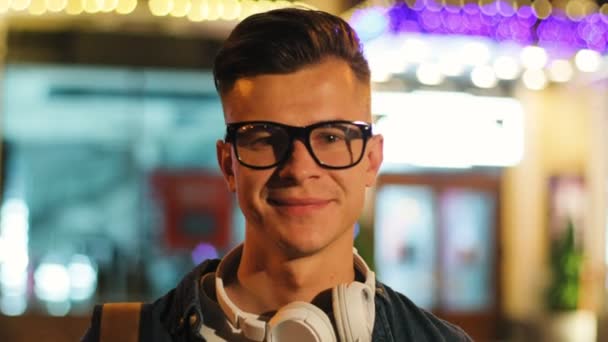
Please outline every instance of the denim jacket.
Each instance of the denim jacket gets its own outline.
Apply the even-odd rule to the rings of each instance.
[[[216,271],[220,259],[214,259],[206,261],[195,268],[172,290],[151,304],[144,304],[141,309],[139,331],[139,340],[147,342],[185,342],[204,341],[199,332],[204,323],[204,319],[200,289],[200,280],[204,274]],[[376,312],[372,340],[378,342],[410,341],[421,342],[427,341],[442,342],[473,341],[468,335],[458,327],[440,319],[428,312],[418,307],[406,297],[387,286],[377,281],[375,298]],[[99,341],[102,306],[98,305],[94,309],[91,321],[91,325],[81,341],[88,342],[95,342]]]

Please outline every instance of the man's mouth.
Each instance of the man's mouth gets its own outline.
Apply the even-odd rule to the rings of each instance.
[[[301,215],[310,214],[327,206],[331,201],[326,199],[316,198],[268,198],[267,201],[270,205],[280,210],[293,215]]]

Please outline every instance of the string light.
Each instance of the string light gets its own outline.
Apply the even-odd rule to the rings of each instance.
[[[218,0],[208,0],[208,8],[207,19],[210,20],[217,20],[222,16],[223,12],[223,5],[222,1]]]
[[[575,63],[578,69],[583,72],[595,72],[600,68],[601,64],[601,55],[596,51],[585,49],[578,51],[575,57]]]
[[[84,10],[83,2],[80,0],[68,0],[66,9],[66,13],[70,15],[77,15],[81,14]]]
[[[12,5],[12,1],[10,0],[0,0],[0,13],[4,13],[6,12],[10,9]]]
[[[221,19],[226,20],[234,20],[238,18],[239,18],[241,11],[241,5],[239,1],[237,0],[226,0],[223,4],[223,12],[221,16]]]
[[[16,11],[22,11],[26,9],[31,5],[31,1],[29,0],[12,0],[11,5],[11,9],[15,10]]]
[[[100,8],[101,12],[108,13],[114,11],[118,5],[118,0],[102,0],[100,4]]]
[[[444,78],[443,74],[441,73],[438,65],[431,63],[424,63],[419,66],[416,72],[416,75],[420,83],[423,84],[433,86],[441,84],[443,82]]]
[[[191,5],[190,9],[186,15],[188,19],[189,20],[193,22],[200,22],[206,19],[206,11],[204,16],[203,14],[203,6],[205,6],[204,10],[207,11],[207,7],[206,0],[191,0]]]
[[[137,6],[137,0],[119,0],[117,5],[116,8],[116,12],[119,14],[125,15],[133,12]]]
[[[65,10],[67,6],[67,0],[46,0],[46,6],[49,12],[59,12]]]
[[[173,0],[173,7],[170,12],[170,15],[174,17],[185,17],[191,9],[192,4],[191,4],[190,0]]]
[[[528,69],[523,73],[522,80],[524,84],[528,89],[535,90],[541,90],[545,88],[547,83],[547,79],[543,70],[541,69]]]
[[[536,46],[527,46],[522,49],[520,56],[522,64],[527,68],[532,69],[540,69],[544,67],[547,62],[548,56],[546,52],[543,48]]]
[[[471,80],[474,85],[480,88],[491,88],[497,85],[498,80],[497,79],[493,68],[489,66],[477,66],[472,69],[471,76]]]
[[[92,14],[96,13],[101,11],[102,2],[97,0],[83,0],[83,6],[84,12]]]
[[[30,14],[35,15],[41,15],[45,13],[47,11],[46,2],[45,0],[32,0],[30,4],[27,9]]]
[[[493,66],[495,74],[499,79],[508,80],[513,80],[517,78],[520,71],[520,67],[518,63],[515,58],[508,56],[500,56],[493,62]]]
[[[554,82],[565,82],[569,81],[573,76],[573,69],[571,64],[569,61],[565,60],[558,59],[551,62],[548,71],[549,79]]]
[[[151,13],[155,16],[164,16],[168,15],[171,11],[173,6],[173,1],[171,0],[150,0],[148,3],[149,9]]]

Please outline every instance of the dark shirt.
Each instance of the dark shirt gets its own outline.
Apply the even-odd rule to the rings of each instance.
[[[201,291],[201,280],[204,275],[215,271],[219,263],[218,259],[206,261],[195,268],[172,290],[151,304],[143,304],[141,312],[139,333],[140,341],[153,342],[179,342],[204,341],[199,333],[205,321],[204,312],[209,318],[222,314],[213,296],[208,296]],[[417,306],[405,296],[393,290],[388,286],[377,281],[375,298],[376,312],[372,340],[376,342],[410,341],[421,342],[427,341],[442,342],[473,341],[462,329],[439,318]],[[98,305],[94,309],[90,327],[81,341],[88,342],[95,342],[99,341],[102,306]],[[229,336],[225,336],[227,340],[232,340]]]

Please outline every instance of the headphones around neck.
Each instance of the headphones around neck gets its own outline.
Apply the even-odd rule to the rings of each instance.
[[[338,285],[332,289],[332,301],[333,315],[336,327],[335,331],[329,316],[315,305],[307,302],[293,302],[279,309],[275,315],[268,321],[261,320],[257,315],[240,310],[229,298],[224,288],[222,279],[225,274],[227,265],[234,257],[239,259],[242,251],[242,244],[229,253],[221,262],[216,272],[215,283],[217,300],[232,326],[241,332],[248,339],[261,342],[338,342],[366,342],[371,341],[375,317],[375,275],[354,249],[354,260],[356,269],[364,275],[365,282],[356,281],[351,283]]]

